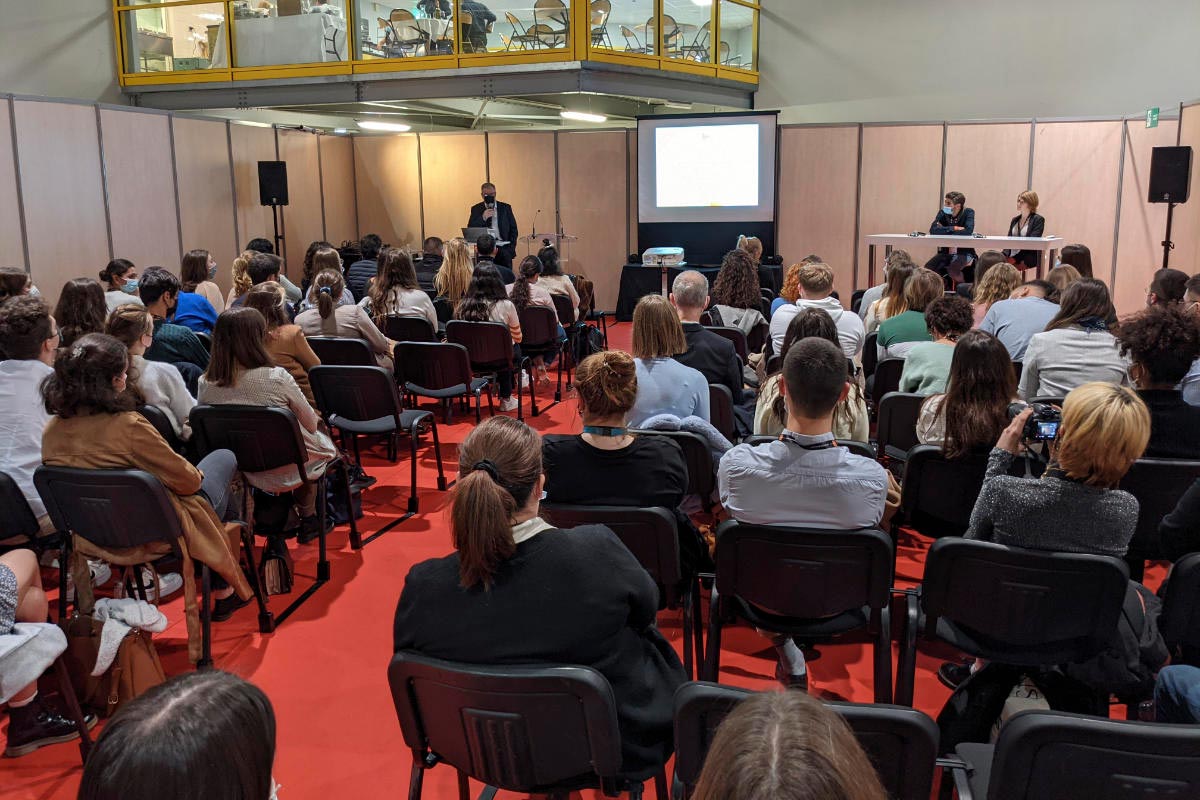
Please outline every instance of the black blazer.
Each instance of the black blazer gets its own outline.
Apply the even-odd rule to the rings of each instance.
[[[743,385],[741,364],[732,342],[706,329],[698,323],[684,322],[683,327],[688,347],[688,351],[673,358],[677,361],[702,373],[709,383],[726,386],[730,390],[735,404],[741,401]]]
[[[1027,268],[1036,268],[1040,254],[1039,251],[1022,250],[1014,255],[1014,260],[1019,264]],[[1029,218],[1028,237],[1040,238],[1044,236],[1045,220],[1040,214],[1032,213]],[[1016,215],[1012,220],[1004,235],[1012,235],[1013,227],[1019,225],[1020,215]]]
[[[929,231],[930,235],[948,235],[970,237],[974,235],[975,213],[972,208],[964,208],[958,216],[953,216],[945,213],[940,210],[931,225]],[[965,247],[957,247],[959,254],[975,257],[976,253],[973,248]],[[949,248],[938,248],[938,253],[947,253]],[[954,227],[961,227],[965,230],[959,231],[953,230]]]
[[[515,256],[518,233],[517,223],[510,204],[498,201],[495,205],[500,239],[510,243],[498,249],[506,251],[511,256]],[[485,203],[481,202],[472,206],[467,227],[490,228],[490,222],[484,219],[483,214],[486,208]]]

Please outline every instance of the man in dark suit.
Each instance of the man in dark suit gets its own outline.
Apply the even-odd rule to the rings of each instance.
[[[431,236],[424,239],[421,257],[414,265],[419,287],[425,291],[434,290],[435,278],[444,260],[444,244],[442,238]]]
[[[496,186],[489,182],[481,185],[482,202],[475,204],[471,209],[467,227],[490,229],[491,235],[496,242],[506,242],[498,246],[493,260],[497,265],[510,268],[516,255],[516,244],[518,237],[517,223],[510,204],[496,201]]]

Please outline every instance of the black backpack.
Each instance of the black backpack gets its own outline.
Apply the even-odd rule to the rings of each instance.
[[[574,341],[574,349],[573,356],[575,364],[581,363],[585,358],[596,353],[603,352],[606,348],[604,342],[604,336],[598,328],[588,325],[579,325]]]

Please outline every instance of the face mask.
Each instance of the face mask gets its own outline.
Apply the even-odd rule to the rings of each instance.
[[[127,280],[121,288],[122,291],[128,294],[136,294],[138,287],[138,282],[135,278],[130,280]]]
[[[209,280],[213,280],[216,276],[218,268],[217,265],[211,265],[208,270],[208,276]]]
[[[942,206],[942,212],[947,215],[953,215],[953,208],[950,206]]]
[[[28,292],[30,296],[35,297],[41,297],[41,293],[36,285],[31,285]]]
[[[488,194],[483,196],[484,202],[490,204],[496,203],[496,194]]]

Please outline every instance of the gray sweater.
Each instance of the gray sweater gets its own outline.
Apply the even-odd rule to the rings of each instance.
[[[1074,481],[1045,476],[1039,479],[1016,477],[1006,474],[1015,456],[1004,450],[994,447],[990,453],[984,482],[972,512],[965,538],[1024,548],[1062,552],[1086,553],[1119,557],[1125,554],[1135,530],[1139,511],[1138,501],[1129,492],[1098,488]]]
[[[1090,331],[1077,326],[1036,333],[1031,339],[1024,355],[1019,394],[1027,400],[1037,397],[1064,397],[1073,389],[1087,382],[1097,381],[1128,385],[1128,360],[1120,355],[1116,338],[1108,331]]]

